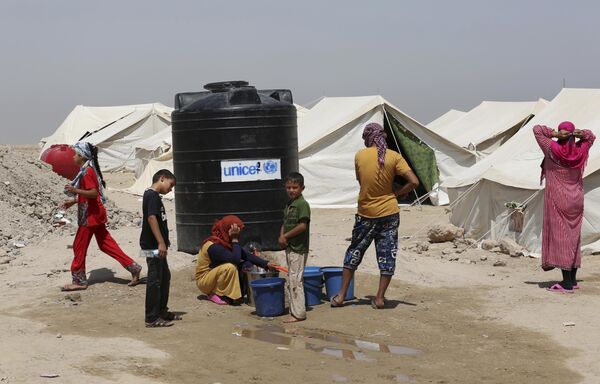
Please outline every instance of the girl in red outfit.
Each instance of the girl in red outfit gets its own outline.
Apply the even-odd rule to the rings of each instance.
[[[65,285],[62,290],[69,291],[86,289],[88,284],[86,276],[85,261],[88,247],[92,237],[95,236],[100,249],[116,260],[133,275],[129,286],[137,285],[142,267],[124,253],[106,229],[106,216],[104,190],[105,184],[98,164],[97,153],[97,148],[88,142],[78,142],[72,147],[75,151],[74,162],[81,167],[80,172],[71,183],[65,186],[65,193],[73,198],[72,199],[64,201],[60,208],[67,209],[74,204],[78,204],[78,229],[73,244],[74,258],[71,266],[72,284]]]

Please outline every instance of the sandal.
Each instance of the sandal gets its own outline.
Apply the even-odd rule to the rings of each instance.
[[[171,321],[167,321],[167,320],[160,318],[159,318],[154,321],[149,323],[147,321],[145,325],[147,328],[162,327],[169,327],[173,325],[174,325]]]
[[[380,306],[376,304],[375,298],[372,298],[371,301],[371,307],[374,309],[384,309],[385,307],[385,298],[384,300],[384,304]]]
[[[566,289],[563,287],[558,283],[555,284],[550,287],[546,290],[553,292],[566,293],[572,293],[575,291],[572,289]]]
[[[343,299],[342,302],[337,301],[336,299],[338,296],[338,294],[337,294],[333,296],[330,301],[330,306],[333,308],[343,307],[344,305]]]
[[[208,300],[209,300],[218,305],[228,305],[228,302],[223,300],[221,297],[215,294],[214,294],[207,296]]]
[[[167,311],[163,316],[161,316],[162,319],[168,321],[175,321],[182,320],[182,316],[174,313],[172,312]]]
[[[142,270],[142,266],[136,263],[134,263],[127,267],[127,268],[130,272],[132,275],[132,279],[127,285],[131,287],[139,285],[141,283],[140,279],[140,275]]]

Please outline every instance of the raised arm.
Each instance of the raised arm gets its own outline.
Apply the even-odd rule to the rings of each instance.
[[[596,138],[594,134],[591,130],[585,129],[583,130],[581,130],[581,135],[580,140],[588,144],[588,147],[591,147],[593,144]]]
[[[535,125],[533,128],[533,132],[538,143],[544,154],[545,155],[549,153],[552,143],[554,135],[554,130],[546,126],[542,125]]]

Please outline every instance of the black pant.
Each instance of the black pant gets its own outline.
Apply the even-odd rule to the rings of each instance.
[[[146,258],[148,267],[147,274],[145,313],[145,321],[150,323],[156,320],[167,312],[167,306],[168,302],[171,276],[166,258],[154,257],[152,258]]]

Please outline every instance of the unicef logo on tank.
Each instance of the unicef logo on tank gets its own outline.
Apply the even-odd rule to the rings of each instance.
[[[221,182],[240,182],[249,181],[272,180],[281,179],[281,159],[253,159],[251,160],[235,160],[221,161]]]
[[[269,160],[264,163],[264,169],[265,173],[269,174],[273,174],[277,172],[279,168],[277,163],[275,161]]]

